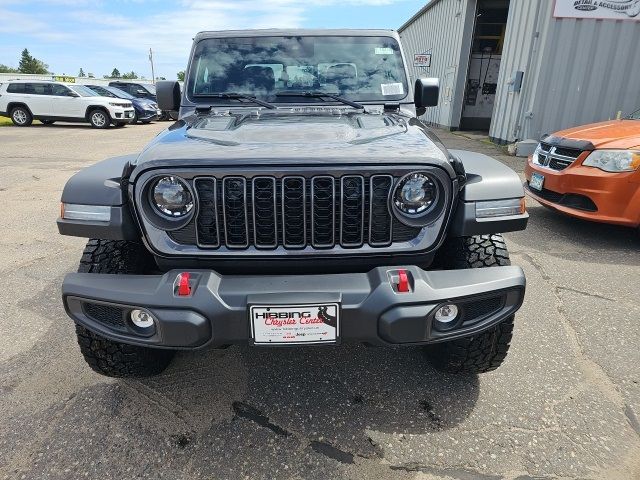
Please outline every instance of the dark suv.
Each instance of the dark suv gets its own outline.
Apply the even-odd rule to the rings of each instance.
[[[153,84],[133,82],[120,80],[110,82],[109,86],[117,88],[137,98],[141,98],[148,99],[154,102],[157,102],[156,95],[156,86]],[[159,120],[164,121],[173,119],[177,119],[176,113],[172,111],[167,111],[163,110],[159,116]]]
[[[398,36],[388,30],[202,32],[195,37],[183,94],[177,82],[158,82],[159,108],[180,111],[180,120],[154,139],[141,153],[108,159],[74,175],[63,189],[60,233],[90,238],[81,259],[79,272],[66,275],[62,289],[64,307],[75,323],[80,348],[90,366],[106,376],[156,375],[168,365],[175,351],[242,343],[258,346],[328,345],[351,341],[383,346],[421,346],[438,368],[455,372],[486,372],[499,366],[507,354],[516,312],[524,299],[525,279],[522,269],[511,265],[501,232],[524,229],[528,220],[519,176],[498,161],[480,154],[446,149],[418,116],[439,101],[438,80],[418,79],[412,92]]]

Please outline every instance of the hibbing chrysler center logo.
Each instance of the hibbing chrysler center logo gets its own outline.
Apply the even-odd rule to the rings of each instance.
[[[556,17],[590,18],[597,19],[614,19],[627,18],[636,20],[640,20],[640,0],[556,0],[554,15]]]

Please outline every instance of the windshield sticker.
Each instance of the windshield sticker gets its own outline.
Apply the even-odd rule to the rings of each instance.
[[[394,54],[394,50],[392,48],[376,47],[375,50],[375,54],[378,55],[392,55]]]
[[[383,97],[384,96],[399,95],[404,95],[404,89],[402,83],[391,83],[387,84],[381,84],[381,89]]]

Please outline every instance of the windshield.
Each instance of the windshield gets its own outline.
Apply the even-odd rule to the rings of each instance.
[[[156,89],[155,85],[151,84],[146,84],[142,86],[152,94],[155,95],[156,95]]]
[[[404,67],[399,45],[395,39],[388,37],[302,36],[294,37],[216,38],[202,40],[197,44],[189,77],[188,92],[197,101],[225,101],[206,96],[223,93],[238,93],[255,96],[268,102],[319,102],[318,98],[302,98],[298,96],[282,96],[287,93],[304,92],[325,92],[360,102],[379,102],[398,101],[406,97],[408,90]]]
[[[100,96],[99,94],[87,87],[82,85],[69,85],[69,88],[79,95],[83,97]]]
[[[106,90],[112,95],[119,98],[133,100],[131,99],[135,99],[135,97],[124,91],[114,87],[102,87]]]
[[[113,93],[108,90],[107,91],[107,87],[93,86],[85,86],[88,88],[93,91],[98,95],[106,97],[114,98],[118,97]]]
[[[634,120],[640,120],[640,110],[637,111],[631,114],[628,118]]]

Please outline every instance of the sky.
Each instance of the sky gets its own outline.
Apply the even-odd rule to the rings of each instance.
[[[2,37],[0,44],[0,64],[17,67],[21,50],[27,48],[34,57],[44,61],[55,74],[77,75],[80,68],[99,77],[110,74],[114,67],[122,73],[132,71],[151,79],[151,69],[148,57],[149,47],[154,51],[155,75],[175,80],[177,72],[185,69],[193,37],[198,31],[255,28],[398,28],[425,4],[427,0],[163,0],[0,0],[0,13]]]

